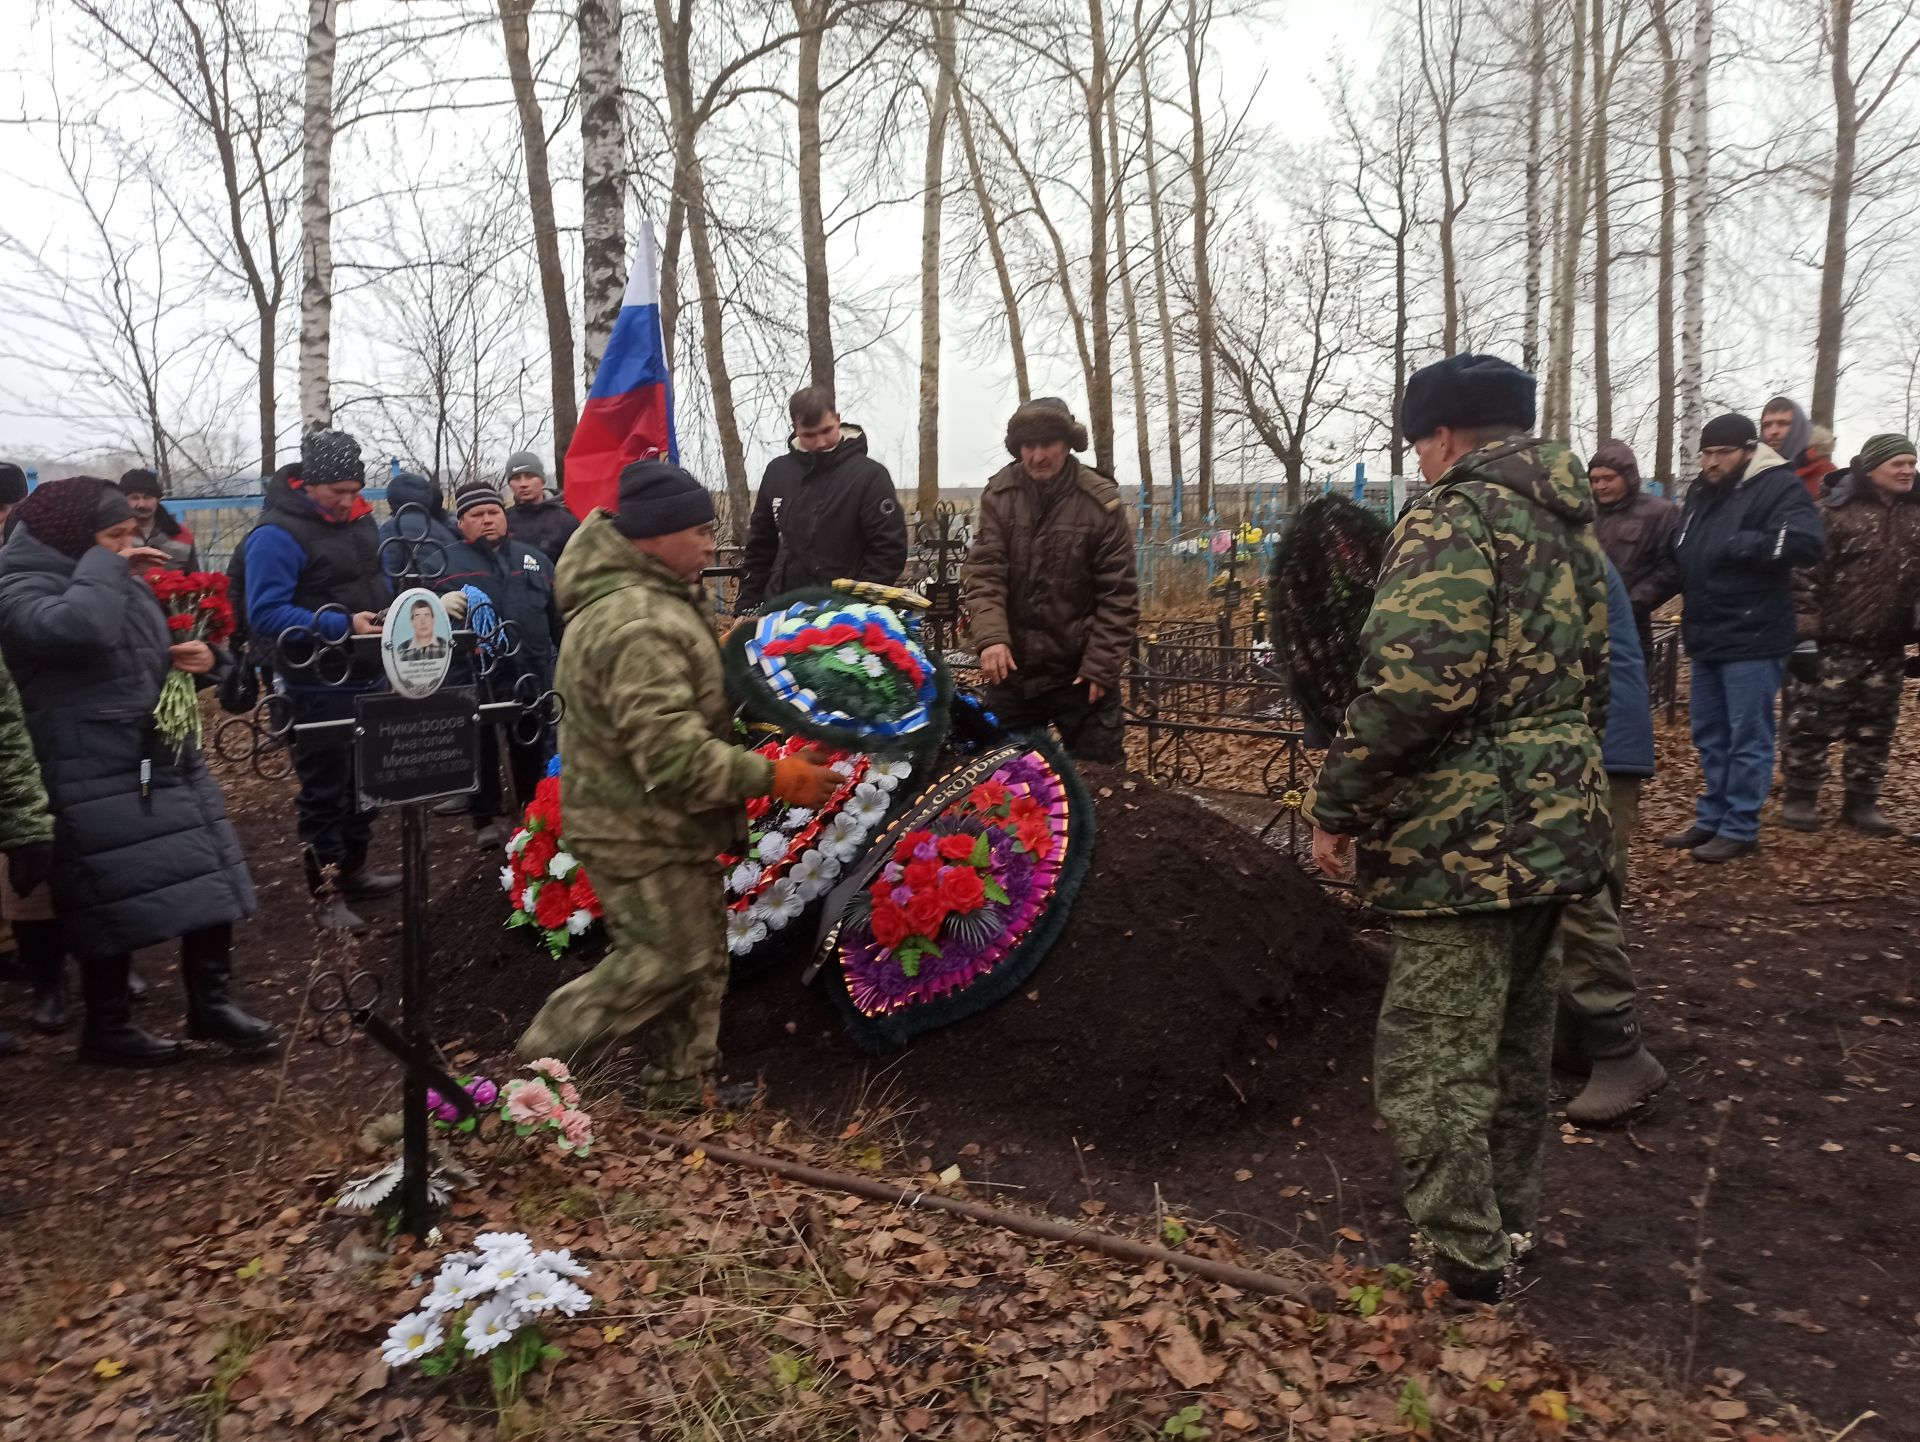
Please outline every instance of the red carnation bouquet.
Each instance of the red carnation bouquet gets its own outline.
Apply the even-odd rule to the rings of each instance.
[[[506,845],[508,864],[501,869],[500,880],[514,907],[508,926],[529,926],[539,932],[550,954],[556,958],[603,917],[602,905],[584,869],[567,849],[562,830],[561,781],[556,760],[539,783],[525,813],[524,823]]]
[[[202,572],[184,574],[156,569],[145,577],[166,615],[171,646],[198,640],[216,647],[232,637],[236,619],[228,595],[229,582],[226,574]],[[168,672],[153,714],[159,734],[178,749],[190,735],[197,746],[201,740],[202,724],[192,675],[175,667]]]

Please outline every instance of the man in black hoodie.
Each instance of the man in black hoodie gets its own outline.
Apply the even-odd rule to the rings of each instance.
[[[893,586],[900,580],[908,558],[905,523],[888,470],[868,456],[866,438],[860,428],[843,424],[830,394],[822,387],[808,387],[791,397],[789,452],[769,463],[759,489],[743,557],[746,570],[736,610],[742,615],[754,612],[768,597],[845,578]]]
[[[1751,419],[1730,413],[1709,421],[1702,432],[1699,476],[1688,489],[1672,549],[1683,599],[1682,640],[1692,662],[1690,720],[1705,782],[1692,827],[1665,839],[1666,847],[1689,850],[1698,862],[1722,863],[1758,850],[1759,813],[1772,785],[1776,705],[1788,660],[1798,641],[1791,571],[1821,559],[1823,526],[1803,482],[1781,455],[1762,442]]]

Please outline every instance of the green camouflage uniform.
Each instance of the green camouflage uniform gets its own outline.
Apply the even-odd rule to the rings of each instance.
[[[517,1046],[522,1057],[592,1055],[657,1019],[662,1040],[649,1073],[662,1080],[692,1079],[712,1069],[727,968],[722,877],[716,859],[745,830],[744,800],[771,789],[771,763],[728,742],[732,724],[718,645],[698,592],[620,536],[604,513],[596,512],[576,531],[556,571],[556,597],[568,621],[554,684],[566,703],[560,726],[565,840],[603,900],[611,950],[593,971],[554,991]]]
[[[46,793],[16,687],[5,665],[0,663],[0,850],[52,839],[53,825]],[[0,952],[13,950],[13,937],[9,923],[0,918]],[[0,889],[10,885],[4,858],[0,858]]]
[[[1394,918],[1395,950],[1377,1035],[1376,1096],[1404,1164],[1408,1212],[1445,1265],[1473,1272],[1499,1271],[1512,1259],[1507,1233],[1530,1228],[1537,1199],[1558,972],[1557,937],[1561,904],[1597,890],[1608,872],[1609,830],[1600,738],[1607,701],[1607,581],[1583,469],[1563,446],[1516,437],[1463,458],[1405,514],[1395,532],[1362,640],[1361,691],[1349,707],[1305,808],[1322,830],[1355,836],[1359,893]]]
[[[1888,654],[1829,644],[1821,648],[1817,680],[1793,683],[1782,769],[1790,788],[1817,792],[1828,775],[1830,746],[1844,738],[1843,783],[1848,796],[1878,798],[1885,779],[1903,691],[1905,658],[1900,652]]]

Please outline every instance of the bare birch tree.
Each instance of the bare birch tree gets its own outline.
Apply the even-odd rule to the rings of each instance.
[[[1201,85],[1203,51],[1213,11],[1213,0],[1188,0],[1181,40],[1186,63],[1191,133],[1189,172],[1192,202],[1192,252],[1195,342],[1199,376],[1199,410],[1197,428],[1196,505],[1203,515],[1213,507],[1213,455],[1215,420],[1215,368],[1216,348],[1214,305],[1208,250],[1210,215],[1208,200],[1209,160],[1206,138],[1206,114]]]
[[[625,224],[626,138],[621,94],[623,13],[621,0],[579,0],[578,15],[582,190],[582,266],[584,363],[589,383],[596,374],[621,306],[627,271]]]
[[[335,23],[337,0],[309,0],[303,114],[303,179],[301,203],[303,270],[300,311],[299,392],[302,421],[305,426],[322,427],[332,423],[332,406],[329,381],[333,284],[331,171],[334,128],[334,84],[337,50]]]
[[[1681,332],[1679,444],[1690,454],[1697,445],[1704,420],[1704,325],[1708,254],[1709,158],[1709,80],[1713,34],[1713,0],[1694,0],[1693,27],[1688,65],[1687,132],[1686,247],[1683,271],[1683,315]]]
[[[953,59],[954,33],[958,21],[953,11],[942,6],[932,14],[938,70],[928,107],[929,115],[923,182],[920,294],[921,324],[919,375],[919,437],[917,506],[922,517],[931,515],[940,500],[939,445],[941,330],[941,245],[946,176],[946,139],[956,86]]]

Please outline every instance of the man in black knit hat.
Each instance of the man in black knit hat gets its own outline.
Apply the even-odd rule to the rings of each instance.
[[[990,478],[980,504],[976,537],[968,559],[964,597],[986,682],[986,699],[1002,723],[1017,731],[1054,726],[1075,759],[1116,764],[1124,760],[1120,689],[1140,617],[1132,532],[1116,483],[1071,455],[1087,448],[1088,434],[1062,399],[1036,398],[1017,410],[1007,425],[1006,446],[1014,461]]]
[[[168,556],[167,569],[188,573],[199,571],[200,565],[194,533],[176,519],[162,502],[163,487],[156,473],[149,469],[137,468],[126,471],[119,480],[119,488],[128,500],[139,527],[133,543],[163,551]]]
[[[1701,471],[1687,492],[1672,548],[1683,602],[1682,639],[1691,660],[1690,720],[1705,782],[1693,825],[1662,843],[1707,864],[1722,863],[1757,851],[1759,814],[1772,785],[1777,699],[1797,637],[1791,571],[1820,559],[1823,526],[1804,484],[1784,457],[1762,442],[1751,418],[1728,413],[1706,423],[1700,443]]]
[[[24,500],[29,491],[25,474],[16,464],[0,462],[0,527],[4,527],[7,518],[12,508]]]

